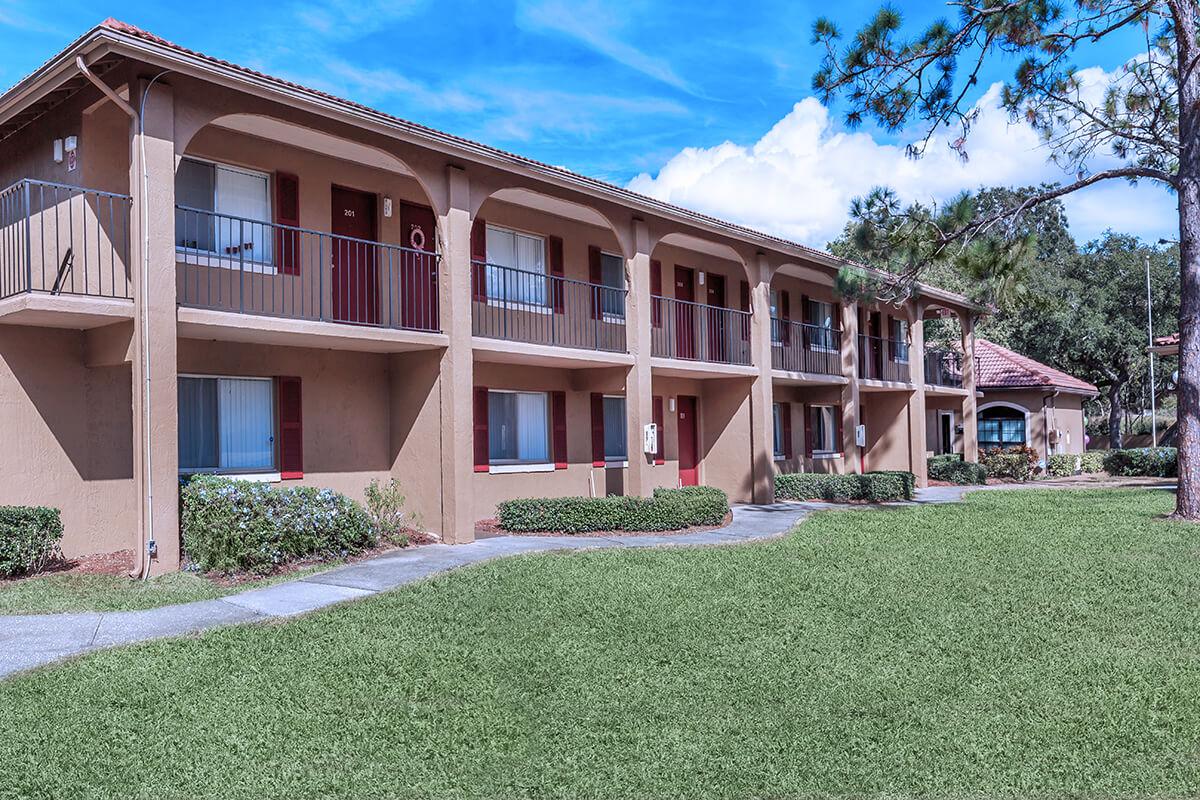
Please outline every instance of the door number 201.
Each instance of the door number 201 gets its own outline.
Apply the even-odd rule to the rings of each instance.
[[[344,216],[352,218],[356,216],[355,211],[351,209],[344,209]]]

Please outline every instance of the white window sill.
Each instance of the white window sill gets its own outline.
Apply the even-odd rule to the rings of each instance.
[[[214,470],[179,470],[180,476],[213,475],[236,480],[260,483],[276,483],[282,480],[280,472],[263,472],[245,473]]]
[[[810,345],[810,350],[814,352],[833,354],[839,352],[837,349],[824,347],[822,346]]]
[[[537,314],[552,315],[554,311],[553,307],[549,305],[519,301],[508,301],[503,299],[488,297],[486,303],[487,306],[505,310]]]
[[[626,468],[628,467],[628,460],[624,459],[606,459],[604,467],[607,469],[611,468],[615,469]]]
[[[825,460],[843,457],[841,452],[814,452],[811,457],[814,460]]]
[[[621,315],[609,313],[604,313],[602,317],[602,322],[613,324],[625,324],[626,319],[624,315]]]
[[[234,257],[214,252],[183,248],[176,248],[176,262],[191,265],[226,269],[266,275],[277,275],[278,271],[275,265],[268,263],[250,260],[241,261]]]
[[[775,462],[783,462],[789,460],[786,455],[774,454],[773,458]]]
[[[552,462],[548,463],[526,463],[504,464],[496,464],[490,465],[488,470],[489,474],[502,474],[535,473],[551,472],[555,471],[555,464]]]

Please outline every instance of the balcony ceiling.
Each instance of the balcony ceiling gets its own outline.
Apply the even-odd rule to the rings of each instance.
[[[411,176],[413,174],[402,161],[379,150],[359,143],[269,117],[244,114],[237,114],[220,118],[211,124],[216,127],[257,137],[265,140],[284,144],[353,163]]]
[[[524,189],[509,188],[499,190],[492,195],[491,199],[536,210],[556,216],[603,228],[610,229],[609,221],[598,212],[585,206]]]

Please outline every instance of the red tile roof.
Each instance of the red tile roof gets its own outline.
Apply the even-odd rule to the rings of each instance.
[[[979,389],[1013,389],[1031,387],[1052,387],[1080,393],[1098,394],[1097,387],[1087,382],[984,339],[977,339],[975,349],[977,368],[976,384]]]
[[[1179,333],[1172,334],[1155,338],[1154,345],[1159,347],[1170,346],[1179,346]]]

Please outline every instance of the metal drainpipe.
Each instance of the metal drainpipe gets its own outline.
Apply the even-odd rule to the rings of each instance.
[[[1044,395],[1042,399],[1043,405],[1044,448],[1045,448],[1047,468],[1049,468],[1049,459],[1051,455],[1050,448],[1050,432],[1049,409],[1057,407],[1052,404],[1060,392],[1056,390],[1050,394]],[[1047,399],[1052,402],[1049,405]]]
[[[144,126],[144,113],[146,100],[153,85],[171,70],[164,70],[151,79],[142,95],[140,111],[136,110],[90,70],[81,55],[76,55],[76,65],[82,75],[131,118],[138,131],[139,155],[142,189],[141,200],[142,261],[140,287],[143,294],[140,304],[141,352],[141,365],[143,381],[143,423],[144,429],[143,476],[146,490],[145,507],[147,538],[139,538],[132,577],[148,578],[151,561],[149,552],[154,540],[153,519],[152,458],[149,432],[151,428],[150,389],[150,363],[148,323],[145,293],[149,275],[149,222],[146,201],[148,193],[148,172],[145,161]]]

